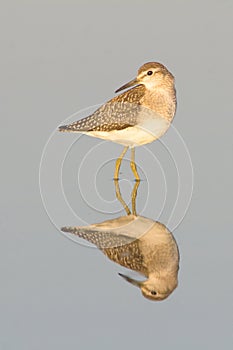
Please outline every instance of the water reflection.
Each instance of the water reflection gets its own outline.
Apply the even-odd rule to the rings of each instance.
[[[143,281],[136,280],[121,273],[118,274],[131,284],[140,288],[144,297],[153,300],[162,300],[168,297],[178,285],[179,253],[177,245],[173,235],[162,223],[153,220],[136,214],[136,199],[139,182],[136,182],[131,196],[132,202],[132,213],[122,197],[120,191],[118,179],[115,182],[116,196],[123,206],[127,215],[118,218],[87,226],[67,227],[63,227],[61,231],[71,233],[80,237],[90,242],[95,245],[111,260],[127,268],[136,271],[148,278]]]

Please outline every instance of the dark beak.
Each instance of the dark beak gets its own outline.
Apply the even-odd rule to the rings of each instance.
[[[137,78],[136,78],[132,80],[119,88],[114,92],[117,93],[120,91],[124,90],[128,88],[139,84]]]
[[[138,281],[131,278],[123,274],[119,273],[118,274],[128,282],[140,288],[143,282],[142,281]]]

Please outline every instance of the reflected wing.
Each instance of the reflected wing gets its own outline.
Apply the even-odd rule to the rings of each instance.
[[[125,245],[130,243],[135,240],[134,238],[125,236],[120,234],[113,233],[110,231],[101,231],[94,229],[87,228],[81,227],[63,227],[61,230],[64,232],[68,232],[78,236],[86,240],[95,245],[100,249],[102,250],[106,248],[111,248]]]
[[[137,239],[130,243],[123,246],[120,246],[113,248],[104,249],[104,253],[108,256],[108,258],[117,263],[125,267],[138,272],[142,273],[146,276],[148,276],[147,267],[144,263],[144,258],[142,252],[140,248],[140,241]]]
[[[140,113],[141,107],[140,101],[144,95],[145,91],[145,85],[139,85],[112,99],[98,109],[91,115],[73,123],[69,125],[60,126],[58,131],[77,132],[106,131],[121,130],[136,124]]]
[[[63,227],[62,230],[64,232],[68,232],[76,235],[90,242],[95,245],[100,249],[101,249],[106,256],[113,261],[125,267],[142,273],[147,276],[147,268],[144,263],[144,260],[142,252],[140,248],[140,240],[120,234],[117,234],[110,231],[101,232],[94,229],[86,229],[82,227]]]

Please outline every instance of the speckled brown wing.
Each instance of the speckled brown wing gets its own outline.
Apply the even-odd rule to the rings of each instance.
[[[112,233],[111,231],[100,231],[95,229],[79,227],[78,226],[76,227],[64,227],[60,229],[64,232],[68,232],[78,236],[86,240],[95,245],[100,249],[104,249],[108,247],[113,248],[111,247],[116,247],[131,243],[131,242],[135,240],[135,238],[126,236],[121,234]]]
[[[98,109],[91,115],[73,123],[69,125],[60,126],[58,131],[77,132],[106,131],[121,130],[136,124],[141,110],[141,104],[140,102],[145,93],[145,85],[139,85],[117,96],[109,101]]]
[[[147,268],[144,263],[144,259],[140,247],[140,240],[125,235],[119,234],[114,233],[110,231],[103,232],[93,229],[85,229],[81,227],[63,227],[61,230],[64,232],[68,232],[76,235],[90,242],[95,245],[111,260],[125,267],[142,273],[147,276]]]
[[[103,250],[104,254],[110,259],[115,262],[125,267],[143,274],[148,277],[148,271],[146,266],[144,263],[144,258],[142,252],[140,248],[140,241],[137,239],[126,245],[116,247],[114,248],[107,248]]]

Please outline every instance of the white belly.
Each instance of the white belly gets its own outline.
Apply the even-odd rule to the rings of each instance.
[[[112,141],[121,144],[125,146],[134,147],[153,142],[155,140],[159,138],[166,132],[170,125],[169,121],[163,118],[155,118],[145,121],[147,122],[141,122],[140,125],[135,126],[131,126],[122,130],[115,130],[108,132],[103,131],[99,131],[83,132],[90,136],[97,137],[103,139]]]

